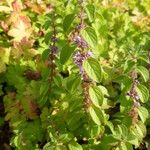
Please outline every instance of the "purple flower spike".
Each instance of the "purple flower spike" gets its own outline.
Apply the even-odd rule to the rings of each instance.
[[[76,43],[78,47],[83,48],[88,48],[88,44],[87,43],[82,37],[78,35],[79,36],[75,36],[73,40],[75,43],[75,45]]]
[[[92,57],[93,57],[93,53],[90,51],[88,51],[86,55],[87,58]]]
[[[90,51],[86,52],[88,53],[83,52],[79,52],[79,51],[74,55],[73,59],[74,57],[74,60],[75,64],[79,67],[80,71],[80,74],[83,74],[84,71],[82,65],[84,60],[85,60],[93,56],[93,53]]]
[[[54,36],[52,36],[51,39],[52,42],[57,42],[57,38]]]
[[[51,46],[51,51],[53,54],[57,54],[58,52],[58,47],[54,46]]]

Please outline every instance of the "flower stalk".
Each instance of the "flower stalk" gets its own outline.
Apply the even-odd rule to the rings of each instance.
[[[138,109],[140,106],[140,98],[136,90],[136,88],[139,83],[139,81],[137,79],[137,73],[135,69],[132,73],[131,77],[132,79],[132,85],[131,90],[127,92],[127,94],[133,101],[133,105],[129,113],[129,117],[130,115],[132,119],[132,123],[133,125],[137,123],[138,119]]]
[[[57,38],[56,33],[57,35],[56,28],[55,19],[56,15],[55,17],[56,13],[55,15],[55,10],[54,8],[54,12],[52,20],[52,27],[53,29],[51,38],[50,51],[49,55],[48,64],[51,70],[50,76],[49,79],[49,83],[51,84],[56,74],[56,66],[55,61],[58,51],[58,47],[56,46]]]
[[[88,111],[88,107],[89,108],[91,104],[91,100],[89,95],[89,91],[90,83],[89,81],[91,81],[89,77],[86,73],[83,68],[83,61],[93,56],[92,52],[91,51],[87,51],[87,50],[89,47],[89,45],[88,44],[80,34],[81,30],[85,27],[84,23],[84,19],[83,2],[82,0],[79,0],[80,10],[79,16],[80,20],[79,24],[78,24],[73,32],[72,31],[71,37],[71,41],[77,46],[78,50],[74,56],[74,63],[78,66],[80,71],[79,70],[82,80],[82,86],[84,98],[84,105],[85,111]]]

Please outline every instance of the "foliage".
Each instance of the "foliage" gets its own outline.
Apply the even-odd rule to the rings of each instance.
[[[3,126],[7,122],[11,132],[9,142],[3,144],[3,149],[30,150],[97,150],[120,150],[145,149],[150,149],[150,119],[149,115],[150,111],[150,104],[149,92],[150,80],[149,76],[150,70],[150,52],[149,48],[150,40],[150,20],[148,16],[150,15],[150,1],[124,0],[89,0],[85,1],[79,0],[48,0],[44,1],[36,0],[2,0],[0,4],[0,90],[1,100],[0,104],[4,104],[4,114],[0,118],[0,125]]]

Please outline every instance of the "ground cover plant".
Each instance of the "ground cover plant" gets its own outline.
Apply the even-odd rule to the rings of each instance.
[[[150,80],[149,76],[150,70],[150,0],[42,0],[1,0],[0,3],[0,150],[135,150],[150,150],[150,100],[149,96],[150,86]]]

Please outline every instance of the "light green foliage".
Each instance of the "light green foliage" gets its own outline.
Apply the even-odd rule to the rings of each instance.
[[[150,148],[150,133],[149,129],[150,123],[150,100],[149,96],[150,88],[150,46],[150,21],[149,17],[150,13],[150,0],[139,1],[135,0],[85,0],[83,4],[83,14],[81,14],[81,4],[76,0],[46,0],[42,1],[38,0],[1,0],[0,3],[0,116],[0,139],[9,139],[3,143],[0,142],[0,149],[31,150],[132,150],[144,146],[144,150]],[[86,41],[89,47],[85,49],[85,52],[92,52],[92,57],[84,60],[82,64],[83,73],[74,62],[74,55],[79,49],[76,44],[72,42],[77,33],[74,32],[81,20],[85,23],[80,32],[80,36]],[[127,93],[131,90],[133,83],[133,79],[132,74],[134,70],[137,74],[137,79],[140,83],[136,85],[136,91],[139,97],[136,109],[134,105],[134,98]],[[51,48],[53,44],[51,41],[55,23],[55,27],[57,40],[55,44],[58,48],[58,53],[54,56],[50,56]],[[85,110],[86,104],[86,98],[89,98],[90,105]],[[84,81],[83,72],[89,77],[89,81]],[[5,125],[9,125],[8,133],[3,129]],[[49,57],[54,57],[52,62]]]

